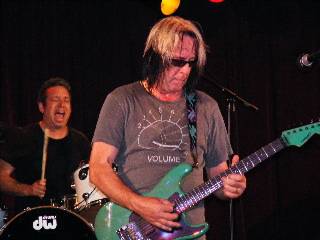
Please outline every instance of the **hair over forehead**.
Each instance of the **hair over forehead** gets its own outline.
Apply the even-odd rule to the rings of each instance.
[[[194,39],[194,46],[196,53],[197,59],[197,63],[199,70],[202,69],[205,64],[206,60],[206,47],[200,32],[196,25],[190,21],[176,16],[171,16],[163,19],[156,23],[151,30],[147,39],[144,51],[144,55],[152,49],[153,51],[161,57],[163,63],[169,62],[173,57],[173,50],[181,44],[183,38],[186,34]]]
[[[46,99],[46,93],[48,88],[59,86],[64,87],[68,92],[71,98],[71,87],[69,83],[69,82],[62,78],[58,77],[52,77],[44,82],[41,86],[39,90],[38,95],[37,102],[45,103]]]

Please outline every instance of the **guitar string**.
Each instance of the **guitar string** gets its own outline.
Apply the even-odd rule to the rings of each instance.
[[[226,176],[232,173],[238,173],[242,174],[248,171],[254,167],[259,163],[268,158],[279,151],[284,148],[284,144],[282,143],[280,139],[276,139],[276,140],[263,147],[241,161],[236,165],[227,170],[218,176],[214,178],[195,188],[190,192],[175,200],[177,207],[178,214],[193,206],[198,202],[215,191],[222,186],[221,177]],[[252,157],[255,153],[256,158],[252,159]],[[251,166],[247,165],[251,162]]]
[[[268,158],[279,151],[284,148],[284,143],[280,141],[282,139],[278,139],[273,142],[263,147],[247,157],[234,166],[225,171],[219,175],[202,184],[195,188],[190,192],[176,199],[174,202],[176,206],[176,212],[179,214],[183,212],[189,208],[193,206],[207,196],[218,189],[222,186],[222,182],[221,178],[224,176],[227,176],[232,173],[238,173],[242,174],[248,171],[264,160]],[[138,216],[139,217],[136,223],[144,235],[148,235],[154,231],[155,231],[155,227]],[[256,157],[253,156],[256,155]],[[248,164],[251,163],[251,165]]]

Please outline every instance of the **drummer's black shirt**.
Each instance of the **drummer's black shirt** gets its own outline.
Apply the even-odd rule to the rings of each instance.
[[[46,168],[45,174],[46,182],[46,193],[43,199],[36,197],[15,197],[15,212],[19,212],[28,207],[51,205],[52,202],[57,203],[65,196],[70,194],[74,194],[75,190],[70,187],[73,182],[73,174],[75,170],[88,161],[90,153],[90,143],[85,135],[79,131],[69,127],[68,135],[64,138],[59,140],[48,138]],[[22,183],[31,184],[40,179],[42,170],[43,146],[44,134],[38,123],[28,126],[20,131],[14,138],[8,139],[6,149],[6,156],[4,160],[10,163],[15,169],[13,173],[16,180]]]

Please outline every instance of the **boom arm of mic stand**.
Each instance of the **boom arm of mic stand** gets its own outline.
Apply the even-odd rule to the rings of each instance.
[[[227,88],[222,86],[219,84],[212,78],[206,75],[202,75],[203,78],[207,80],[211,83],[212,83],[224,93],[229,96],[237,100],[242,103],[245,107],[248,107],[254,109],[256,111],[260,110],[259,109],[258,107],[251,103],[250,103],[236,94],[236,93],[231,90]]]

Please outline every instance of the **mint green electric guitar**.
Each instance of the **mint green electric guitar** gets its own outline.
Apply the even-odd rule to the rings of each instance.
[[[222,173],[187,193],[183,193],[180,187],[180,183],[184,176],[192,171],[192,167],[188,164],[183,163],[171,170],[166,175],[151,192],[144,194],[146,196],[150,196],[168,199],[175,204],[175,212],[181,215],[179,221],[182,227],[175,229],[171,232],[168,232],[155,227],[147,222],[139,216],[124,208],[111,202],[107,203],[99,210],[95,220],[95,232],[98,240],[114,240],[118,239],[125,240],[168,240],[177,239],[181,240],[197,238],[206,233],[208,229],[208,224],[204,223],[200,225],[188,225],[185,219],[184,212],[192,207],[222,187],[222,177],[226,176],[232,173],[245,173],[284,148],[290,146],[295,146],[300,147],[315,134],[320,134],[320,122],[318,122],[282,132],[281,137],[266,145],[240,161],[234,166]]]

